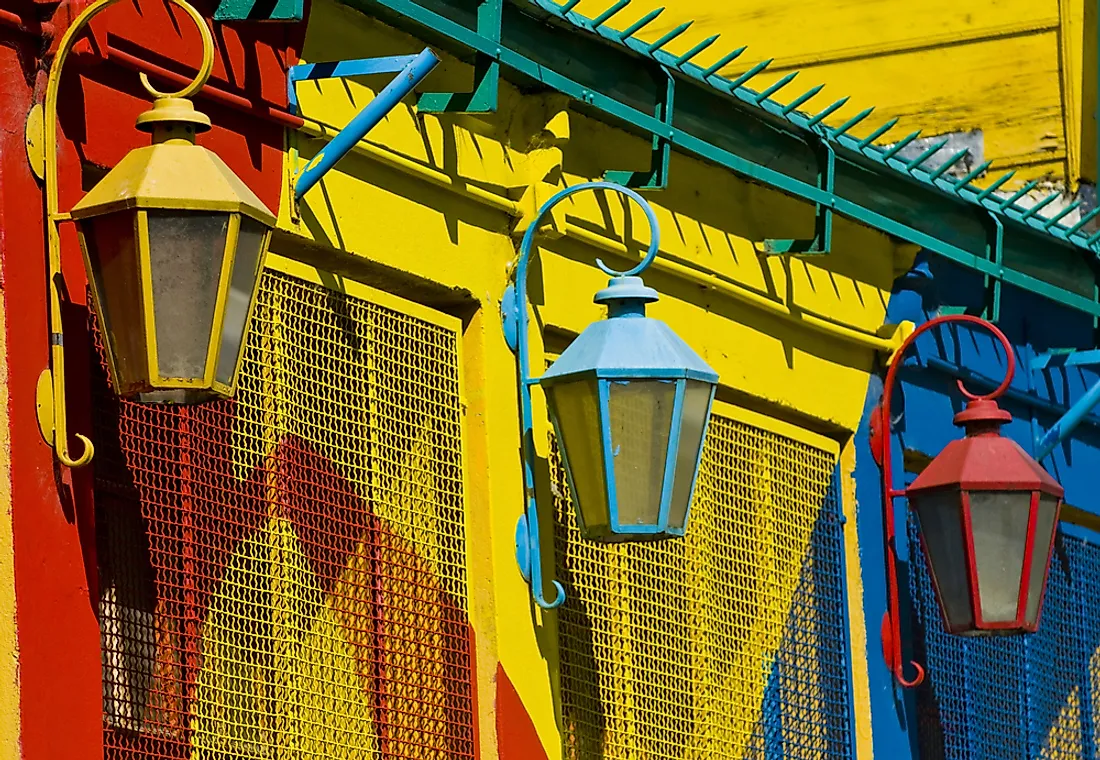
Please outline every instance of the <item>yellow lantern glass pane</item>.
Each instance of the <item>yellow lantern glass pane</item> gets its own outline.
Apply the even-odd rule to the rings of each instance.
[[[658,524],[676,386],[675,381],[647,380],[611,381],[609,385],[609,409],[612,451],[619,524],[624,527]]]
[[[266,230],[259,222],[243,216],[240,223],[236,253],[227,296],[215,378],[219,382],[228,384],[232,381],[245,329],[250,304],[258,275],[258,267]]]
[[[149,211],[148,215],[150,262],[159,374],[164,378],[199,379],[204,377],[213,327],[229,220],[229,213],[173,211]]]
[[[141,283],[137,252],[135,214],[130,210],[82,220],[78,223],[91,271],[92,285],[99,302],[100,311],[98,315],[101,329],[114,360],[116,392],[125,392],[134,384],[143,384],[148,373]]]
[[[594,378],[556,384],[546,390],[549,409],[559,438],[559,446],[574,492],[577,508],[586,531],[605,532],[609,525],[608,509],[598,397],[597,382]]]
[[[696,471],[710,409],[712,388],[710,384],[698,381],[686,381],[686,385],[674,474],[673,491],[669,517],[669,526],[678,530],[684,528],[691,499]]]
[[[1037,518],[1032,549],[1032,562],[1029,575],[1029,589],[1026,615],[1029,624],[1034,625],[1037,621],[1052,550],[1052,538],[1056,528],[1055,522],[1057,513],[1058,498],[1041,493],[1039,501]]]
[[[982,617],[986,623],[1006,622],[1016,619],[1030,511],[1031,491],[974,491],[969,494],[975,565],[977,570]]]

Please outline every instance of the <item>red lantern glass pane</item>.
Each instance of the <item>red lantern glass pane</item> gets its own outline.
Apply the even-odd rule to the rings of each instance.
[[[229,222],[229,213],[162,211],[149,211],[148,215],[150,267],[159,375],[164,378],[196,380],[204,378],[212,335]]]
[[[923,545],[940,604],[949,630],[956,631],[973,628],[974,620],[971,602],[964,527],[962,518],[960,493],[953,488],[910,495],[910,501],[918,518]]]
[[[593,378],[556,384],[546,389],[548,404],[559,440],[559,451],[562,457],[574,491],[573,496],[586,532],[600,533],[608,531],[609,520],[600,419],[597,380]]]
[[[1050,562],[1059,501],[1056,497],[1041,493],[1038,505],[1038,511],[1034,535],[1032,537],[1032,557],[1028,585],[1028,599],[1026,613],[1026,620],[1029,627],[1036,627],[1048,569]]]
[[[99,298],[99,324],[111,350],[118,377],[111,378],[116,384],[115,392],[126,393],[134,385],[144,384],[148,371],[144,329],[144,307],[137,253],[135,217],[134,211],[122,211],[78,222],[90,267],[94,290]]]
[[[1031,495],[1031,491],[969,491],[970,514],[974,559],[976,569],[982,620],[986,624],[1007,623],[1017,619],[1024,556],[1027,545]]]
[[[660,380],[609,381],[609,415],[618,522],[620,526],[658,525],[659,521],[676,386],[676,382]]]

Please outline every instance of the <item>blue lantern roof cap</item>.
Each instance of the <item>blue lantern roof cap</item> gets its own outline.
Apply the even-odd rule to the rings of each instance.
[[[636,276],[617,276],[612,278],[606,288],[597,292],[594,298],[594,302],[600,304],[607,304],[620,301],[628,301],[642,304],[655,302],[659,300],[659,296],[656,290],[644,285],[643,278]]]
[[[636,379],[692,379],[714,384],[718,379],[717,373],[681,338],[663,322],[646,316],[616,316],[591,324],[570,345],[538,381],[549,384],[583,375],[607,378]]]

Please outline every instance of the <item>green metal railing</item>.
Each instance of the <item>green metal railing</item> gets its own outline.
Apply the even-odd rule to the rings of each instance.
[[[657,9],[620,31],[608,25],[631,1],[619,0],[591,20],[574,12],[575,0],[558,5],[550,0],[483,0],[474,11],[454,0],[343,0],[446,47],[461,58],[499,63],[503,77],[527,89],[553,90],[573,98],[575,109],[654,140],[653,163],[649,171],[620,175],[638,188],[660,188],[668,185],[668,152],[674,149],[812,204],[817,221],[813,240],[765,240],[766,250],[775,253],[828,253],[834,213],[926,249],[985,276],[989,291],[988,317],[998,318],[1003,283],[1038,295],[1098,319],[1100,314],[1095,268],[1100,233],[1087,234],[1081,230],[1100,210],[1092,211],[1070,227],[1060,223],[1069,210],[1047,218],[1041,213],[1057,196],[1049,196],[1028,209],[1017,205],[1034,182],[1004,198],[993,194],[1013,177],[1011,171],[981,190],[970,183],[990,166],[985,162],[958,180],[946,174],[967,155],[963,150],[933,168],[923,165],[944,143],[937,143],[913,159],[899,158],[900,151],[920,134],[915,132],[888,148],[874,144],[897,122],[893,119],[860,139],[848,133],[872,114],[870,107],[832,128],[824,122],[849,100],[844,97],[813,115],[797,109],[822,89],[816,86],[783,104],[772,99],[797,76],[792,72],[759,92],[745,86],[770,63],[765,60],[732,79],[717,73],[745,52],[740,47],[705,68],[691,62],[718,39],[711,36],[677,57],[663,49],[691,26],[684,23],[649,44],[636,36],[661,13]],[[487,17],[493,20],[493,34],[479,33]],[[639,99],[637,92],[650,92],[651,100]]]

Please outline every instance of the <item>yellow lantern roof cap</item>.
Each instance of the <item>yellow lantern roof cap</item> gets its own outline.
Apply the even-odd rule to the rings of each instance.
[[[71,211],[71,217],[76,220],[124,210],[145,209],[238,212],[271,227],[275,225],[276,217],[245,183],[212,151],[184,140],[171,140],[135,149],[126,155]]]
[[[167,124],[191,124],[195,133],[205,132],[211,128],[210,118],[205,114],[196,110],[190,100],[185,98],[165,97],[159,97],[154,101],[153,108],[140,114],[136,121],[136,127],[141,131],[152,132],[158,125]]]

